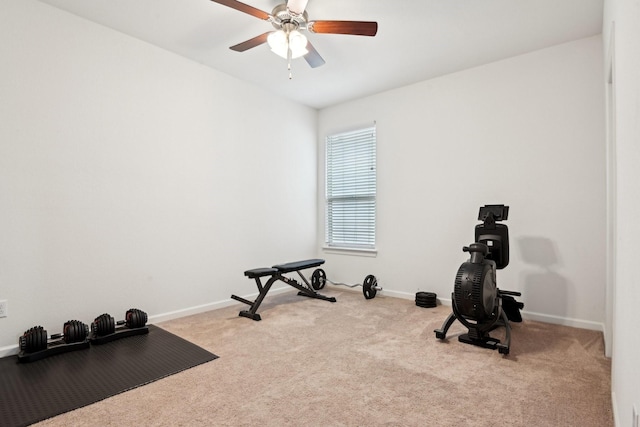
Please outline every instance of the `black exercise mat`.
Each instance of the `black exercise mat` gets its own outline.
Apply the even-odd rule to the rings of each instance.
[[[131,336],[100,345],[93,345],[89,348],[53,356],[30,363],[18,363],[17,355],[0,359],[0,425],[8,427],[28,425],[90,404],[218,358],[216,355],[158,327],[149,324],[149,334]]]

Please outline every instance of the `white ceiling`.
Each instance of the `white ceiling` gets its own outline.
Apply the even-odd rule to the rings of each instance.
[[[209,0],[39,0],[43,2],[145,41],[311,107],[320,108],[539,49],[601,33],[604,0],[310,0],[306,8],[310,20],[350,20],[377,21],[379,26],[376,37],[306,33],[309,39],[327,64],[312,70],[303,58],[292,61],[293,80],[289,80],[286,61],[272,53],[266,44],[241,53],[229,50],[231,46],[273,29],[270,23]],[[283,0],[244,0],[248,4],[269,13]]]

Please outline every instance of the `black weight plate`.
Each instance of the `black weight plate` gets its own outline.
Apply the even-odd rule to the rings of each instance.
[[[128,310],[125,315],[125,325],[130,328],[134,328],[137,326],[133,326],[137,323],[137,313],[134,312],[130,310]]]
[[[48,340],[47,335],[47,331],[42,327],[38,327],[35,332],[36,341],[36,345],[34,349],[31,351],[36,351],[43,350],[47,348],[47,342]]]
[[[19,342],[20,350],[23,351],[27,352],[28,350],[28,346],[30,345],[29,340],[29,335],[31,331],[31,329],[26,331],[25,331],[21,337],[19,338]]]
[[[21,346],[25,352],[30,353],[46,349],[47,345],[47,333],[42,326],[37,326],[30,329],[24,333],[22,338]]]
[[[67,343],[80,342],[85,338],[82,336],[82,332],[81,325],[82,327],[82,322],[76,320],[73,320],[66,322],[65,326],[63,329],[64,337],[64,341]],[[67,331],[70,331],[70,336],[67,336]]]
[[[113,317],[106,313],[104,313],[96,318],[93,324],[92,323],[92,328],[95,332],[97,336],[103,336],[111,334],[115,332],[115,322]]]
[[[126,312],[125,319],[127,327],[132,328],[139,328],[144,326],[148,320],[147,315],[144,311],[138,309],[132,308]]]
[[[32,332],[34,328],[30,328],[30,329],[24,332],[22,336],[19,337],[19,347],[21,351],[27,351],[27,349],[30,344],[30,335]]]
[[[421,298],[435,298],[438,296],[434,293],[430,292],[422,292],[422,291],[416,293],[416,299]]]
[[[35,348],[31,351],[36,351],[43,350],[47,348],[47,332],[43,327],[39,327],[34,331],[35,341]]]
[[[125,325],[129,328],[135,328],[137,327],[138,317],[137,313],[134,311],[128,310],[125,315]]]
[[[64,342],[69,343],[82,342],[87,338],[88,328],[85,324],[80,321],[76,320],[70,320],[64,324],[63,330],[64,336]]]
[[[64,342],[69,343],[71,343],[76,342],[78,333],[77,334],[76,327],[74,321],[68,321],[64,323],[62,333]]]
[[[311,279],[311,284],[313,288],[313,289],[318,290],[322,289],[325,287],[326,281],[326,275],[323,269],[316,269],[313,273]]]
[[[377,291],[376,287],[377,285],[377,281],[374,275],[367,275],[363,283],[363,294],[366,300],[367,299],[371,299],[375,298]]]
[[[437,306],[437,304],[430,304],[416,303],[417,306],[425,308],[433,308]]]
[[[106,330],[108,334],[116,332],[115,331],[116,323],[114,318],[111,316],[109,316],[105,318],[105,330]]]
[[[417,292],[415,299],[416,305],[424,307],[435,307],[437,302],[436,298],[436,294],[431,292]]]
[[[96,336],[103,336],[107,334],[106,330],[105,319],[109,317],[109,315],[105,313],[97,317],[92,324],[91,327]]]
[[[87,324],[81,322],[81,332],[82,338],[81,336],[81,341],[83,341],[87,339],[89,335],[89,328]]]
[[[136,312],[131,309],[125,313],[125,325],[130,328],[135,328],[137,323],[137,319],[138,317]]]

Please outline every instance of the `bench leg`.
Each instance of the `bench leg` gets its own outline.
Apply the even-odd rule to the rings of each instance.
[[[335,297],[328,297],[324,295],[317,293],[313,293],[311,294],[306,291],[299,291],[298,294],[300,296],[305,296],[310,298],[319,299],[331,302],[335,302],[337,301]]]
[[[301,271],[297,271],[307,286],[302,285],[295,280],[284,276],[282,276],[280,280],[299,290],[298,295],[318,299],[320,299],[332,302],[336,302],[336,299],[333,297],[328,297],[320,294],[316,292],[300,272]]]
[[[239,316],[249,318],[255,321],[259,321],[262,319],[261,318],[260,314],[255,313],[251,313],[251,311],[249,310],[243,310],[239,312]]]
[[[277,279],[277,275],[273,275],[267,282],[263,287],[259,277],[255,278],[257,286],[259,290],[259,294],[255,301],[252,302],[243,298],[239,297],[235,295],[232,295],[231,298],[237,300],[251,306],[250,309],[246,310],[240,311],[239,316],[246,317],[251,319],[257,321],[261,320],[261,316],[258,314],[256,312],[261,304],[272,285]]]

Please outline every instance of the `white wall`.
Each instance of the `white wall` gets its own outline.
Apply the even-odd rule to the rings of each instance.
[[[640,201],[638,190],[640,179],[640,94],[640,0],[606,0],[603,30],[605,53],[604,70],[612,72],[610,89],[613,93],[612,118],[609,145],[614,144],[613,176],[615,180],[613,231],[614,241],[614,273],[611,285],[613,334],[612,365],[612,397],[616,425],[620,427],[631,427],[634,404],[636,414],[640,413],[640,341],[638,337],[637,314],[640,303],[640,281],[638,277],[638,243],[640,239]]]
[[[497,274],[499,288],[520,291],[530,318],[601,330],[604,322],[605,264],[605,140],[602,40],[596,36],[423,82],[322,110],[319,116],[319,141],[324,141],[325,135],[377,121],[378,142],[378,198],[377,257],[368,257],[338,254],[318,248],[327,261],[325,269],[330,280],[360,284],[367,274],[375,274],[380,284],[394,295],[413,297],[418,290],[437,292],[439,298],[450,299],[457,267],[469,257],[460,249],[473,241],[479,206],[498,203],[509,205],[511,264]],[[324,192],[324,143],[319,146],[318,238],[323,242]]]
[[[0,319],[0,352],[15,349],[20,334],[30,327],[42,324],[51,334],[60,332],[65,320],[78,319],[88,323],[105,311],[122,320],[127,309],[137,307],[154,316],[188,313],[227,302],[232,293],[244,295],[256,292],[255,283],[242,276],[246,269],[315,256],[316,127],[317,111],[275,97],[230,77],[150,45],[32,0],[5,0],[0,3],[0,289],[0,298],[9,301],[9,317]],[[287,117],[287,132],[278,132],[280,117]]]

